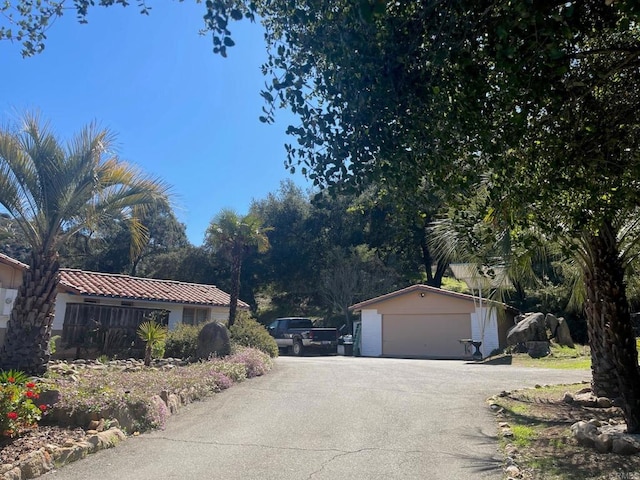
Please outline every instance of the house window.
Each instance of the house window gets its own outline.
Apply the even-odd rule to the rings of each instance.
[[[209,320],[209,310],[205,308],[198,308],[185,307],[183,310],[182,323],[190,325],[196,325],[200,324],[205,323]]]

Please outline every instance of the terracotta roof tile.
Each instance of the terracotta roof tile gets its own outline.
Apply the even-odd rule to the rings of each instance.
[[[100,297],[140,300],[162,301],[166,302],[218,306],[228,306],[230,302],[230,295],[212,285],[208,285],[165,280],[135,277],[125,275],[102,273],[62,268],[60,272],[59,284],[62,289],[71,293]],[[248,309],[250,305],[238,300],[238,308]]]
[[[21,270],[25,270],[29,268],[29,266],[11,257],[4,254],[0,253],[0,263],[3,263],[17,268]]]

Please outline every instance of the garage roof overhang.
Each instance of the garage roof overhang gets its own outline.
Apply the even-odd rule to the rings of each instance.
[[[355,304],[349,307],[349,311],[356,313],[362,310],[371,308],[375,305],[388,300],[392,298],[409,294],[413,292],[417,292],[423,294],[433,294],[449,296],[474,302],[477,301],[477,297],[462,293],[450,291],[422,284],[417,284],[380,296]],[[499,302],[488,300],[489,303],[512,311],[517,312],[517,310],[510,306]],[[487,301],[485,298],[483,301]]]

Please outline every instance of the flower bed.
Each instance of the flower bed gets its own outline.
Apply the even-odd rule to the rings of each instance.
[[[144,368],[140,361],[132,360],[107,364],[86,363],[81,366],[71,364],[52,369],[42,388],[57,392],[55,407],[48,415],[48,422],[73,426],[85,426],[91,421],[116,419],[129,432],[163,428],[170,408],[169,397],[184,404],[224,390],[236,383],[268,372],[272,365],[272,359],[262,351],[243,347],[236,353],[227,357],[213,359],[209,361],[177,366],[175,362],[158,362],[158,367]],[[158,403],[158,395],[163,401]]]
[[[130,434],[164,427],[168,416],[175,412],[180,406],[224,390],[246,379],[265,374],[271,369],[273,361],[266,353],[248,348],[240,348],[233,355],[204,362],[189,364],[181,360],[169,359],[160,360],[150,367],[144,367],[140,360],[117,361],[104,364],[95,361],[59,362],[51,365],[47,376],[38,382],[22,381],[20,401],[29,403],[29,413],[47,411],[43,421],[52,426],[31,427],[27,430],[16,431],[13,438],[2,437],[2,458],[0,462],[0,479],[32,478],[54,468],[78,459],[100,448],[106,448],[116,443],[121,429]],[[7,403],[9,411],[3,413],[6,419],[16,420],[6,414],[16,411],[15,403]],[[78,427],[87,430],[84,435]],[[19,382],[13,377],[12,385]]]

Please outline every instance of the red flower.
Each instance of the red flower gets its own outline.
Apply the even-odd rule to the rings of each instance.
[[[28,383],[27,382],[25,386],[28,388],[34,388],[36,386],[35,383],[31,382]]]
[[[7,412],[7,417],[11,420],[16,420],[18,418],[18,414],[15,412],[9,412],[8,414]]]
[[[13,377],[8,377],[7,380],[9,383],[13,383],[15,382],[15,378]]]
[[[47,405],[43,404],[42,403],[39,407],[40,410],[44,412],[45,411],[47,410]]]
[[[35,396],[34,392],[30,391],[26,391],[25,394],[28,398],[33,398]]]

